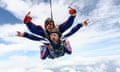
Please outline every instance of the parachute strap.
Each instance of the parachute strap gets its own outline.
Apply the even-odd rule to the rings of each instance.
[[[56,30],[60,35],[61,38],[62,34],[60,30],[58,24],[57,26],[56,24],[54,29],[56,29]]]
[[[53,21],[53,17],[52,6],[52,1],[51,0],[49,1],[50,3],[50,8],[51,14],[51,18]]]
[[[60,47],[56,49],[55,48],[55,52],[64,52],[64,45],[62,41],[61,40]]]
[[[47,46],[49,51],[50,51],[51,54],[57,52],[65,53],[64,52],[64,45],[62,41],[60,43],[60,47],[56,49],[53,48],[51,44],[50,44]]]
[[[45,30],[45,36],[49,41],[50,39],[50,37],[49,32],[48,34]]]

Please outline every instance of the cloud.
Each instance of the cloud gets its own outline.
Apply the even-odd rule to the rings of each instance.
[[[119,64],[116,64],[117,60],[118,61],[120,62],[118,59],[120,58],[120,56],[109,56],[93,57],[88,57],[90,58],[86,57],[88,58],[83,57],[75,56],[71,58],[65,60],[64,58],[64,60],[60,59],[52,60],[40,61],[42,60],[32,59],[35,57],[31,58],[31,59],[26,56],[12,56],[8,59],[10,60],[2,61],[0,62],[1,66],[0,67],[0,71],[6,72],[9,71],[13,72],[11,71],[26,72],[40,72],[38,71],[47,72],[63,72],[67,71],[71,72],[75,72],[79,71],[84,72],[118,72],[119,70]]]
[[[96,68],[91,67],[87,66],[86,69],[87,72],[106,72],[106,65],[105,64],[101,64],[100,67]]]
[[[66,60],[68,61],[59,62],[61,66],[57,67],[59,68],[58,70],[59,72],[59,70],[63,72],[68,71],[72,72],[70,71],[78,72],[76,71],[87,72],[115,72],[116,71],[116,67],[118,67],[118,65],[116,65],[113,63],[117,61],[115,60],[117,60],[119,56],[118,57],[114,56],[100,57],[91,57],[93,58],[89,57],[90,58],[86,57],[88,58],[83,58],[78,56],[78,57],[75,58],[74,56],[73,58]],[[54,66],[56,67],[58,66]]]
[[[120,68],[116,68],[116,72],[120,72]]]
[[[9,24],[5,24],[0,26],[0,39],[4,42],[0,42],[0,56],[4,56],[8,53],[12,53],[14,54],[9,55],[4,61],[0,60],[0,72],[40,72],[38,71],[45,72],[58,72],[56,71],[64,72],[68,71],[69,72],[119,72],[120,70],[120,58],[119,54],[120,50],[119,47],[120,47],[119,43],[120,41],[119,24],[120,22],[119,5],[115,5],[113,0],[108,1],[102,0],[94,1],[96,0],[88,1],[90,0],[82,1],[73,1],[71,0],[70,2],[63,0],[58,1],[54,0],[53,3],[53,13],[56,25],[57,24],[59,24],[63,22],[69,16],[67,7],[70,3],[74,4],[72,6],[78,9],[76,10],[81,12],[77,12],[78,16],[79,19],[76,20],[74,25],[80,21],[87,18],[90,18],[91,22],[88,26],[89,27],[82,28],[74,35],[68,38],[68,40],[70,40],[72,48],[73,48],[73,54],[69,56],[67,55],[63,57],[54,60],[50,60],[48,59],[44,61],[42,61],[39,57],[39,47],[40,43],[23,38],[15,37],[16,31],[20,31],[24,32],[25,31],[29,32],[27,28],[24,24],[15,24],[13,25]],[[37,1],[39,0],[34,0],[36,1],[32,2],[29,0],[13,0],[9,1],[5,0],[1,0],[0,3],[0,7],[4,8],[10,12],[15,16],[20,19],[23,20],[24,16],[29,10],[31,11],[31,15],[33,18],[33,22],[40,25],[44,26],[44,21],[49,15],[50,17],[50,9],[48,3],[45,3],[41,0],[38,4]],[[32,51],[38,52],[32,56],[26,55],[28,54],[22,55],[16,54],[13,52],[16,52],[21,53],[18,51],[23,51],[27,52]],[[87,11],[86,15],[83,11]],[[89,7],[91,7],[90,11],[89,12]],[[83,10],[87,8],[88,10]]]
[[[13,25],[9,24],[5,24],[0,26],[0,30],[1,34],[0,35],[0,39],[4,42],[2,43],[1,41],[0,46],[0,50],[1,48],[0,54],[3,55],[6,53],[8,53],[14,51],[21,51],[19,50],[28,51],[39,51],[39,48],[40,42],[33,41],[25,38],[21,38],[16,36],[17,32],[15,31],[19,31],[23,32],[28,31],[24,24],[15,24]]]
[[[22,19],[23,16],[22,16],[26,11],[26,10],[30,9],[30,7],[29,3],[26,3],[22,0],[13,0],[9,1],[5,0],[1,0],[0,2],[2,5],[0,6],[9,11],[18,18]]]
[[[1,7],[7,10],[17,17],[18,18],[22,20],[23,20],[23,18],[28,11],[31,11],[31,15],[33,18],[33,22],[36,22],[34,23],[39,24],[44,26],[43,23],[44,25],[44,20],[49,17],[50,17],[50,13],[51,15],[50,11],[50,7],[48,3],[45,3],[40,1],[40,3],[38,4],[36,4],[37,0],[32,1],[34,2],[27,0],[11,0],[11,2],[9,2],[6,0],[2,0],[1,2],[0,0],[1,6]],[[61,1],[57,3],[53,3],[53,9],[52,7],[53,12],[53,15],[56,23],[58,24],[64,22],[66,20],[66,16],[68,16],[68,12],[66,11],[68,11],[66,6],[60,3]]]

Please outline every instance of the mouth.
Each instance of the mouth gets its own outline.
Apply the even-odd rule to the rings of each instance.
[[[52,31],[53,28],[48,28],[49,31]]]
[[[56,39],[54,38],[50,39],[54,41]]]

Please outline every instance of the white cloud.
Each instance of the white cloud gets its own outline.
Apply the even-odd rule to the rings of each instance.
[[[31,50],[30,51],[32,50],[35,51],[39,51],[39,48],[40,42],[33,41],[25,38],[20,37],[22,38],[16,36],[17,32],[15,31],[22,31],[20,32],[28,31],[24,24],[14,24],[16,25],[4,24],[6,25],[1,25],[0,30],[0,39],[4,41],[3,43],[0,43],[0,50],[1,48],[0,54],[3,54],[9,52],[22,50],[25,51]]]
[[[10,0],[12,1],[5,0],[1,0],[0,2],[2,5],[2,7],[9,11],[18,18],[22,19],[23,18],[23,14],[27,11],[25,10],[28,10],[30,9],[30,5],[27,3],[26,3],[22,0]]]
[[[116,68],[116,72],[120,72],[120,68]]]
[[[113,1],[113,0],[106,1],[102,0],[99,0],[99,3],[97,3],[96,9],[93,10],[93,12],[91,12],[91,16],[92,14],[94,18],[95,17],[97,19],[102,19],[107,18],[112,15],[113,12],[114,14],[114,10],[112,13],[111,10],[112,9],[114,8]]]
[[[67,67],[63,68],[59,71],[62,72],[75,72],[77,71],[73,68]]]
[[[2,7],[9,11],[18,18],[22,20],[23,20],[23,18],[28,11],[31,11],[31,15],[33,18],[33,22],[36,22],[34,23],[42,25],[44,26],[43,23],[44,25],[44,20],[49,17],[50,17],[50,8],[48,4],[46,3],[41,2],[38,4],[34,4],[34,2],[27,0],[26,1],[22,0],[11,0],[10,2],[6,0],[2,0],[1,2],[0,0],[1,6]],[[64,22],[66,18],[67,15],[68,17],[68,12],[66,11],[68,11],[66,6],[60,3],[61,2],[63,1],[61,1],[57,3],[53,3],[53,9],[52,7],[53,13],[53,15],[56,23],[58,24]],[[36,1],[38,0],[34,0]]]
[[[28,58],[30,57],[24,56],[12,56],[8,59],[10,60],[2,61],[0,61],[1,66],[0,67],[0,71],[7,72],[9,69],[9,71],[28,72],[40,72],[38,71],[47,72],[55,72],[57,70],[59,72],[59,71],[63,72],[67,71],[72,72],[82,71],[83,72],[109,72],[109,70],[112,64],[112,66],[117,66],[112,68],[110,69],[115,72],[115,69],[118,72],[119,70],[119,68],[115,68],[120,66],[115,64],[117,60],[118,62],[120,57],[120,56],[107,56],[95,57],[91,57],[87,58],[89,57],[84,58],[86,57],[75,56],[71,58],[65,59],[48,60],[42,61],[34,57]]]
[[[8,56],[8,60],[4,61],[0,61],[0,72],[40,72],[38,71],[45,72],[55,72],[57,68],[58,70],[63,72],[67,71],[72,72],[107,72],[111,71],[108,69],[112,68],[111,70],[115,72],[120,72],[120,56],[116,53],[120,52],[118,49],[120,46],[119,44],[111,44],[100,49],[96,49],[91,51],[85,51],[86,55],[92,54],[99,55],[97,51],[102,51],[101,53],[105,52],[109,54],[109,56],[93,57],[79,57],[81,56],[78,52],[77,54],[79,55],[74,55],[63,57],[53,60],[48,59],[44,61],[42,61],[38,58],[38,54],[33,57],[27,56],[28,55],[22,56],[14,55]],[[114,5],[114,4],[113,0],[107,1],[103,0],[99,0],[96,7],[93,11],[91,11],[88,17],[93,21],[89,25],[89,26],[80,30],[74,35],[67,39],[71,40],[70,41],[73,48],[73,51],[79,51],[79,48],[83,49],[87,45],[93,45],[94,48],[94,44],[106,41],[108,41],[112,43],[120,42],[119,37],[120,36],[119,32],[119,28],[115,28],[116,25],[113,24],[118,23],[116,22],[120,23],[120,13],[119,6]],[[23,24],[16,24],[14,25],[6,24],[0,26],[0,38],[4,41],[9,43],[11,44],[0,43],[0,54],[1,56],[5,54],[10,52],[23,50],[24,51],[35,51],[39,52],[39,47],[40,43],[39,42],[35,42],[24,38],[20,38],[15,36],[17,30],[20,31],[25,32],[23,31],[28,31],[25,25]],[[33,18],[33,22],[40,25],[44,26],[44,21],[46,17],[50,16],[49,4],[45,3],[33,4],[28,0],[13,0],[9,1],[5,0],[1,0],[0,2],[0,6],[6,9],[12,13],[12,14],[21,19],[23,19],[23,18],[27,11],[31,10],[31,15]],[[53,2],[53,13],[55,21],[58,24],[63,22],[66,17],[68,17],[68,15],[67,10],[68,12],[67,6],[70,2],[67,3],[66,1],[62,0],[58,1]],[[85,8],[86,2],[77,1],[72,5],[77,5],[81,10]],[[83,14],[81,18],[85,18]],[[115,54],[117,56],[111,56],[112,54],[114,55]],[[113,51],[113,48],[115,52],[111,52]],[[111,65],[115,67],[110,67]]]
[[[80,48],[84,48],[84,46],[89,44],[90,46],[90,44],[94,45],[94,44],[103,42],[104,44],[104,40],[106,42],[110,41],[108,42],[114,42],[112,43],[117,42],[119,42],[119,35],[120,37],[119,31],[115,29],[112,29],[110,30],[102,32],[104,31],[83,31],[79,30],[79,32],[78,32],[74,35],[69,38],[69,40],[71,44],[74,48],[74,49],[78,49],[78,46]],[[109,46],[104,46],[107,47]],[[114,46],[113,48],[115,48]],[[117,47],[117,44],[116,45]],[[119,45],[118,46],[119,48]]]

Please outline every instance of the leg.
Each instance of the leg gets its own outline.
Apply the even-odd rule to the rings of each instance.
[[[42,60],[43,58],[43,60],[47,58],[49,54],[48,49],[45,45],[41,45],[43,46],[40,46],[40,54]]]
[[[65,49],[65,53],[70,54],[72,53],[72,49],[70,45],[70,42],[67,40],[65,40],[63,41]]]

